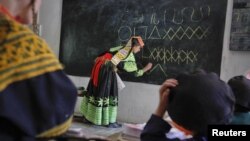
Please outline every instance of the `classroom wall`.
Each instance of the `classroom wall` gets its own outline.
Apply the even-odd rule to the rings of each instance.
[[[62,4],[62,0],[42,0],[42,3],[39,15],[39,19],[38,23],[42,26],[41,36],[46,40],[56,55],[59,56],[60,37],[61,26],[61,22]]]
[[[138,123],[146,122],[157,105],[158,99],[158,92],[159,86],[157,85],[144,84],[140,83],[129,82],[125,82],[126,87],[119,95],[118,120],[126,122]],[[225,32],[223,49],[221,71],[221,78],[226,81],[232,76],[237,75],[244,74],[250,67],[250,52],[232,51],[229,50],[229,44],[230,30],[232,14],[232,6],[233,0],[228,0],[228,6],[226,23],[225,28]],[[61,18],[62,4],[62,0],[43,0],[41,10],[39,16],[39,22],[42,26],[42,36],[46,39],[48,43],[56,54],[57,56],[59,53],[60,38]],[[87,77],[81,77],[69,76],[76,86],[85,86],[86,88],[89,78]],[[76,111],[78,111],[80,100],[79,98],[76,108]]]
[[[250,70],[250,51],[231,51],[229,50],[230,32],[232,16],[233,2],[233,0],[228,0],[227,17],[226,21],[224,37],[223,52],[222,56],[221,73],[221,78],[226,81],[228,81],[232,76],[245,74],[248,71],[246,70]]]

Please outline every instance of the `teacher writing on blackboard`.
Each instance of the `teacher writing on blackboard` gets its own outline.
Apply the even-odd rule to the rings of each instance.
[[[84,116],[84,120],[96,125],[100,125],[109,127],[114,128],[121,127],[121,125],[116,122],[117,115],[118,101],[118,91],[125,87],[123,83],[117,73],[124,71],[132,73],[137,77],[142,76],[146,72],[152,68],[152,63],[148,63],[144,68],[138,69],[134,55],[140,51],[144,46],[144,42],[140,36],[132,36],[125,46],[120,46],[112,48],[107,52],[100,55],[95,59],[95,63],[92,69],[92,73],[89,82],[86,95],[84,95],[80,110],[83,116]]]

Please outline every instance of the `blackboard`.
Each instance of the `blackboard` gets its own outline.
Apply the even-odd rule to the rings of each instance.
[[[144,49],[138,54],[136,54],[136,58],[139,63],[139,67],[146,66],[147,62],[151,62],[155,65],[150,72],[139,78],[135,78],[133,75],[122,73],[121,76],[123,80],[137,82],[156,84],[161,84],[167,78],[173,77],[180,72],[185,71],[192,71],[197,68],[202,68],[208,71],[212,71],[220,74],[220,70],[222,49],[227,0],[63,0],[61,37],[60,48],[60,61],[64,64],[66,73],[77,76],[90,76],[92,66],[97,55],[112,47],[125,44],[131,36],[138,35],[142,37],[145,43]]]
[[[230,42],[230,50],[237,51],[250,51],[250,0],[234,0],[233,9],[231,29]]]

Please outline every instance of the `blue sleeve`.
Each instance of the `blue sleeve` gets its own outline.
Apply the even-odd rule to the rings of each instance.
[[[34,137],[40,133],[60,125],[72,117],[77,96],[77,92],[74,85],[65,74],[63,71],[59,70],[54,72],[48,73],[25,80],[17,82],[11,84],[4,90],[0,93],[1,109],[1,116],[5,118],[0,120],[1,125],[3,120],[7,120],[11,123],[4,129],[10,134],[10,138],[14,134],[19,134],[28,135]],[[20,131],[24,133],[11,133],[11,125]],[[1,132],[0,135],[1,138]]]

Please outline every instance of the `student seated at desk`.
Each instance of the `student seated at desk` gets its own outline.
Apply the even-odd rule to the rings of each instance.
[[[163,116],[166,110],[167,110],[172,120],[172,124],[187,135],[191,135],[193,137],[183,140],[190,141],[207,141],[207,125],[212,124],[228,124],[233,116],[234,96],[230,87],[215,74],[213,73],[207,73],[203,72],[192,74],[182,74],[178,75],[175,79],[169,79],[164,82],[161,87],[159,93],[160,98],[158,106],[156,110],[147,123],[141,135],[141,141],[177,141],[181,139],[173,138],[174,139],[167,138],[166,134],[170,131],[171,127],[170,124],[163,120]]]
[[[70,127],[77,95],[77,92],[75,87],[62,70],[62,67],[55,55],[52,52],[45,41],[31,31],[25,24],[32,24],[32,15],[37,12],[40,6],[41,0],[0,0],[0,141],[30,141],[37,140],[41,138],[48,138],[58,136],[62,134]]]

